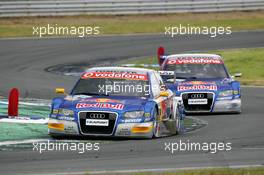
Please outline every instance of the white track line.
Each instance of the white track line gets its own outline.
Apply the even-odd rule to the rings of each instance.
[[[241,168],[258,167],[263,167],[263,165],[236,165],[234,166],[227,166],[221,167],[223,166],[201,167],[196,167],[178,168],[166,168],[148,169],[140,169],[126,170],[108,171],[97,171],[87,172],[90,174],[116,174],[114,173],[121,174],[129,173],[152,172],[160,172],[177,171],[186,170],[207,169],[224,168]]]
[[[10,141],[6,141],[0,142],[0,146],[10,145],[23,144],[31,143],[36,142],[44,142],[49,140],[51,139],[27,139],[29,140],[24,140]]]
[[[264,150],[264,147],[250,147],[246,148],[242,148],[242,149],[247,150]]]
[[[49,106],[50,106],[50,103],[46,103],[32,102],[19,102],[19,105],[23,105],[34,106],[46,106],[44,107]],[[6,101],[0,101],[0,104],[8,105],[8,102]]]
[[[28,124],[47,124],[49,119],[48,118],[44,119],[19,119],[13,118],[15,119],[11,118],[3,118],[1,119],[0,117],[0,123],[13,123]]]
[[[123,174],[136,173],[153,172],[157,173],[166,172],[172,172],[186,170],[199,170],[204,169],[227,168],[237,169],[240,168],[252,168],[263,167],[263,165],[235,165],[231,166],[220,166],[202,167],[195,167],[177,168],[165,168],[147,169],[143,169],[117,170],[110,170],[96,171],[78,172],[74,172],[48,173],[41,173],[36,175],[40,175],[47,174],[50,175],[71,175],[90,174]],[[35,172],[34,174],[36,174]]]

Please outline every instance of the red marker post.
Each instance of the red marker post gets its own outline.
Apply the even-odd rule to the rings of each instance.
[[[8,116],[12,116],[13,117],[18,116],[18,112],[19,96],[19,90],[17,88],[13,88],[9,93],[8,111]]]
[[[160,57],[164,55],[165,51],[164,47],[160,47],[157,49],[157,52],[158,62],[160,66],[162,63],[162,61]]]

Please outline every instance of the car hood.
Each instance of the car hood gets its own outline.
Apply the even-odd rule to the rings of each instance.
[[[86,110],[92,110],[109,111],[113,111],[118,112],[122,111],[143,110],[146,103],[147,103],[148,99],[144,97],[98,97],[82,95],[77,95],[73,96],[66,96],[64,99],[63,103],[61,104],[61,108],[65,108],[72,109],[79,111]]]

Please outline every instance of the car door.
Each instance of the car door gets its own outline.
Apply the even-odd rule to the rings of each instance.
[[[159,106],[160,111],[159,112],[163,120],[165,120],[169,118],[172,112],[173,94],[170,90],[168,90],[163,82],[162,78],[160,76],[156,71],[153,75],[153,78],[155,82],[154,84],[156,92],[157,90],[156,94],[158,94],[156,98]],[[164,91],[168,93],[168,96],[161,96],[160,93]]]

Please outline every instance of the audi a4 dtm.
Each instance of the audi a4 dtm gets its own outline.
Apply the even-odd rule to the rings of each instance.
[[[164,55],[164,48],[160,47],[158,50],[158,59],[161,71],[160,72],[164,81],[169,89],[170,89],[175,93],[177,98],[182,99],[184,107],[185,113],[216,112],[241,113],[241,96],[240,83],[233,78],[241,76],[240,72],[234,76],[230,75],[220,55],[210,54],[184,54]]]
[[[173,92],[164,85],[163,81],[158,72],[153,70],[140,68],[112,67],[101,67],[89,69],[83,73],[69,94],[65,94],[64,88],[57,88],[55,92],[66,95],[52,99],[51,112],[48,125],[50,136],[71,135],[94,136],[105,136],[128,137],[146,138],[159,137],[178,133],[182,130],[184,117],[182,104],[178,99],[174,98]]]

